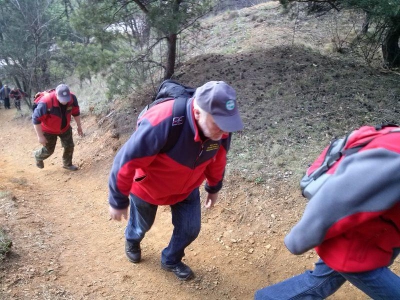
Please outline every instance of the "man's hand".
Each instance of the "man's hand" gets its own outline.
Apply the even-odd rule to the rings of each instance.
[[[77,129],[78,135],[82,137],[83,137],[83,131],[81,126],[78,126]]]
[[[216,193],[212,194],[208,193],[207,196],[205,203],[205,207],[208,209],[213,207],[215,204],[218,198],[218,193]]]
[[[41,124],[34,124],[34,128],[37,135],[37,136],[39,143],[43,145],[44,146],[46,146],[47,142],[48,142],[43,133],[41,126]]]
[[[38,136],[38,139],[39,143],[43,145],[44,146],[46,146],[47,142],[48,142],[44,135],[40,136]]]
[[[74,119],[77,125],[77,131],[79,136],[83,137],[83,132],[81,124],[81,120],[80,116],[74,116]]]
[[[123,217],[126,221],[127,217],[127,213],[128,209],[127,208],[123,209],[116,209],[110,206],[109,209],[110,217],[112,220],[121,221],[121,217]]]

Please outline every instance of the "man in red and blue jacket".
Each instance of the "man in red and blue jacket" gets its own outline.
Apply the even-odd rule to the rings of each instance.
[[[139,119],[136,131],[116,155],[109,179],[109,201],[111,218],[117,220],[126,219],[128,207],[130,205],[129,219],[125,232],[126,241],[125,246],[126,255],[131,262],[138,263],[141,259],[140,243],[153,224],[159,205],[170,205],[174,229],[169,245],[162,251],[161,262],[162,269],[173,272],[181,280],[188,280],[194,275],[190,267],[182,262],[185,248],[196,239],[200,231],[201,213],[199,186],[206,180],[205,188],[207,192],[206,207],[211,208],[216,201],[222,185],[228,152],[231,140],[231,132],[242,130],[243,126],[237,106],[235,90],[223,81],[210,81],[197,89],[193,97],[187,101],[182,131],[174,147],[164,153],[162,150],[167,141],[169,131],[173,122],[172,111],[175,100],[165,101],[152,107]]]
[[[300,221],[296,224],[285,238],[284,242],[289,251],[297,255],[302,254],[314,247],[320,258],[313,271],[309,271],[255,292],[255,300],[288,299],[324,299],[341,287],[347,280],[373,299],[400,299],[400,277],[388,268],[400,252],[400,128],[392,126],[391,132],[374,138],[356,153],[341,158],[329,171],[329,178],[311,198]],[[376,131],[373,126],[363,126],[348,138],[349,148],[357,146],[357,134],[373,137]]]
[[[29,95],[17,87],[16,86],[11,90],[10,94],[10,98],[14,99],[14,103],[17,110],[21,110],[21,102],[20,102],[22,97],[26,97]]]
[[[59,84],[56,89],[43,95],[33,113],[32,120],[39,142],[43,147],[35,152],[36,166],[39,168],[44,168],[44,160],[51,156],[56,148],[57,137],[60,137],[61,143],[64,149],[63,156],[63,167],[74,172],[79,168],[72,164],[72,160],[74,149],[74,144],[72,134],[72,129],[70,125],[72,116],[77,124],[78,135],[83,136],[80,118],[80,110],[76,96],[70,92],[69,86],[63,84]]]

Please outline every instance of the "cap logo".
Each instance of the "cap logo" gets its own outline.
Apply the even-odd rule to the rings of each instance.
[[[228,100],[226,103],[226,107],[228,111],[229,109],[229,111],[234,109],[235,108],[235,104],[234,100]]]
[[[62,94],[65,96],[69,95],[68,94],[65,90]]]

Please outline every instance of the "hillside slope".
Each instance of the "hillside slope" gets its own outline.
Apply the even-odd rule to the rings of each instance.
[[[55,154],[45,162],[45,170],[35,168],[32,152],[38,146],[26,106],[23,118],[13,110],[0,110],[1,142],[2,158],[0,162],[0,224],[13,240],[12,252],[0,265],[0,299],[208,299],[252,299],[255,290],[312,268],[317,258],[314,250],[300,256],[291,255],[283,246],[283,237],[300,217],[306,203],[299,193],[298,180],[308,164],[330,139],[362,124],[375,124],[384,121],[397,121],[399,117],[400,79],[397,74],[365,67],[349,55],[341,56],[324,51],[331,40],[325,16],[319,19],[305,18],[291,20],[280,12],[276,2],[264,4],[204,20],[203,30],[186,50],[187,60],[178,67],[177,78],[187,85],[197,86],[209,80],[224,80],[236,88],[245,126],[245,131],[234,135],[225,184],[219,203],[213,210],[203,210],[202,231],[199,237],[188,249],[185,260],[195,270],[196,278],[188,282],[178,282],[173,275],[162,271],[159,265],[160,251],[167,245],[171,232],[169,207],[160,207],[154,226],[143,242],[143,262],[135,265],[128,262],[123,251],[125,221],[119,223],[109,221],[107,201],[107,179],[114,155],[133,130],[137,114],[149,98],[149,93],[131,95],[129,108],[125,98],[117,100],[113,111],[107,115],[95,116],[88,113],[82,119],[85,137],[75,137],[76,145],[75,162],[82,168],[73,174],[61,168],[61,149],[58,144]],[[346,283],[331,299],[368,299],[364,295]],[[397,260],[393,267],[398,273],[400,264]]]

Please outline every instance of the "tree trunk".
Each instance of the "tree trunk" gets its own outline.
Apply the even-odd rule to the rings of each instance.
[[[175,71],[176,51],[177,38],[177,34],[173,33],[175,34],[172,34],[168,35],[167,40],[168,49],[167,56],[167,63],[164,76],[164,79],[169,79],[173,76]]]
[[[50,86],[51,83],[50,74],[48,70],[48,66],[47,61],[43,60],[41,60],[41,64],[40,67],[41,71],[41,75],[42,85],[46,87]]]
[[[144,24],[142,34],[141,32],[142,38],[142,45],[148,45],[150,40],[151,26],[150,20],[149,22],[147,15],[144,21]]]
[[[385,63],[387,67],[391,68],[400,67],[400,50],[399,46],[400,32],[400,17],[398,17],[391,23],[393,24],[391,28],[389,28],[388,32],[383,42],[382,47],[383,58]]]
[[[366,11],[364,21],[362,25],[362,29],[361,30],[362,34],[367,34],[368,32],[369,27],[370,23],[370,14],[367,12]]]
[[[165,72],[164,79],[169,79],[174,75],[175,71],[177,41],[177,31],[168,34],[167,39],[168,48],[167,57],[167,64]],[[174,14],[178,14],[182,0],[174,0],[172,4],[172,9]]]
[[[16,87],[17,85],[17,89],[18,88],[23,90],[21,84],[19,80],[16,76],[13,77]]]

